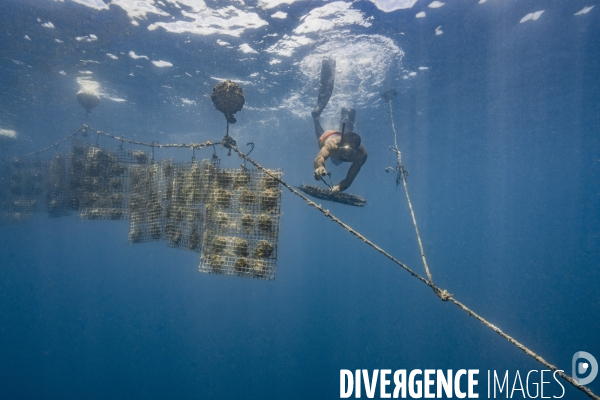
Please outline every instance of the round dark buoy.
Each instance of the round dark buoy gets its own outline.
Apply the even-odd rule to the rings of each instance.
[[[92,109],[98,106],[100,102],[100,97],[96,94],[91,92],[85,91],[79,91],[76,96],[79,103],[85,108],[87,113],[90,114]]]
[[[382,93],[381,97],[387,102],[391,101],[393,99],[397,96],[398,92],[394,89],[392,89]]]
[[[213,93],[211,95],[211,99],[217,110],[221,111],[225,116],[228,123],[235,123],[236,121],[233,115],[234,114],[243,108],[245,101],[244,94],[242,88],[234,82],[228,80],[218,83],[213,89]]]

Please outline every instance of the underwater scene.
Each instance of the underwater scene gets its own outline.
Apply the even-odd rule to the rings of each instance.
[[[0,399],[181,399],[528,398],[600,399],[600,51],[600,8],[591,0],[0,0]]]

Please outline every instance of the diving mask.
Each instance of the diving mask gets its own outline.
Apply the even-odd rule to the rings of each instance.
[[[349,145],[347,144],[338,148],[338,158],[343,161],[350,161],[354,158],[356,151]]]

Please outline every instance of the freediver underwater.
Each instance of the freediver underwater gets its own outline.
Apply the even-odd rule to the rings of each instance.
[[[348,205],[362,206],[366,205],[366,200],[356,196],[342,192],[349,188],[365,163],[368,157],[367,151],[359,135],[354,132],[355,109],[341,108],[340,130],[332,129],[325,131],[320,122],[320,117],[327,105],[332,95],[335,82],[335,73],[336,63],[334,59],[324,58],[321,65],[320,79],[318,93],[317,103],[311,114],[313,119],[315,132],[320,150],[314,160],[314,179],[323,182],[329,186],[329,190],[309,185],[302,185],[297,188],[312,196],[324,200],[339,202]],[[332,163],[337,166],[346,162],[351,163],[345,178],[335,185],[327,183],[322,177],[327,176],[332,177],[325,167],[326,159],[331,159]]]

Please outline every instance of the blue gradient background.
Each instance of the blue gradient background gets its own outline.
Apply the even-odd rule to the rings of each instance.
[[[278,267],[274,283],[198,273],[199,255],[169,248],[163,243],[127,245],[128,222],[77,220],[75,216],[50,220],[41,214],[26,224],[0,226],[0,399],[184,399],[339,399],[339,369],[480,369],[479,398],[486,398],[486,370],[527,372],[542,366],[450,303],[441,302],[432,291],[287,191],[283,192]],[[572,353],[582,350],[600,357],[600,10],[576,18],[572,14],[590,3],[575,1],[491,1],[478,7],[475,1],[455,1],[445,9],[444,20],[432,11],[424,20],[414,19],[415,10],[383,14],[370,3],[356,2],[354,7],[376,17],[371,32],[389,36],[405,51],[408,68],[430,67],[413,80],[393,80],[400,94],[392,103],[411,196],[435,283],[570,375]],[[134,48],[145,54],[159,48],[179,64],[196,63],[194,67],[234,74],[246,69],[216,52],[201,60],[178,47],[172,34],[132,30],[123,11],[97,12],[73,3],[4,1],[0,4],[1,112],[24,137],[9,154],[32,151],[61,138],[84,122],[75,98],[76,87],[53,84],[54,75],[47,72],[61,55],[42,46],[30,54],[19,38],[35,29],[35,18],[71,24],[74,36],[94,32],[101,38],[96,48]],[[333,213],[418,272],[424,274],[404,193],[384,170],[395,163],[389,109],[384,103],[358,112],[357,126],[370,157],[350,191],[370,200],[364,210],[336,204],[323,204]],[[104,78],[136,96],[127,106],[104,101],[92,114],[90,126],[139,139],[167,141],[166,132],[197,132],[196,142],[223,136],[223,120],[206,97],[198,114],[155,100],[161,82],[142,71],[131,81],[125,71]],[[252,157],[267,167],[283,167],[285,180],[293,184],[312,183],[312,159],[317,151],[309,113],[302,119],[284,111],[270,113],[276,125],[265,124],[260,111],[243,110],[231,132],[239,143],[256,142]],[[210,92],[215,80],[178,88],[181,97]],[[291,16],[301,16],[321,3],[302,2],[286,7]],[[29,79],[15,70],[11,57],[33,66]],[[517,23],[526,13],[546,9],[539,21]],[[567,399],[586,399],[585,395],[564,382]],[[223,167],[237,167],[241,161],[220,151]],[[187,152],[164,152],[156,155],[189,161]],[[250,87],[245,91],[248,103],[256,102],[260,94]],[[264,96],[275,99],[286,91],[275,88]],[[600,378],[588,386],[600,394]],[[442,25],[443,36],[432,35],[436,26]],[[100,143],[109,147],[118,145],[102,137]],[[345,170],[332,169],[338,180]],[[550,395],[561,394],[554,384]]]

